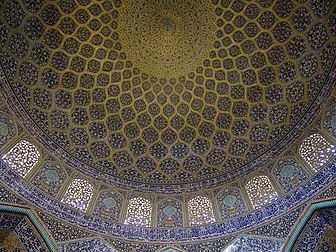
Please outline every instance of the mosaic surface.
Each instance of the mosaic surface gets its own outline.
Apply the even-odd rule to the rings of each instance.
[[[55,162],[48,162],[50,161],[43,163],[37,174],[35,176],[31,182],[42,190],[48,193],[54,197],[56,196],[64,182],[67,177],[67,174],[64,167],[62,167],[59,163]]]
[[[234,237],[225,237],[227,238],[217,239],[212,241],[196,242],[189,243],[185,244],[176,244],[162,245],[158,244],[138,243],[132,243],[128,241],[124,241],[109,239],[107,240],[119,251],[131,252],[135,251],[158,252],[170,252],[169,249],[166,251],[167,247],[173,246],[176,252],[193,252],[197,251],[208,252],[219,252],[223,248],[230,242],[232,241]]]
[[[265,239],[260,239],[252,237],[241,237],[236,240],[230,245],[225,249],[220,252],[261,252],[259,251],[268,252],[280,252],[282,248],[283,242]]]
[[[179,227],[183,226],[183,221],[182,217],[183,215],[182,208],[182,204],[180,201],[173,199],[168,199],[161,201],[158,205],[158,214],[157,223],[158,227]]]
[[[100,239],[93,239],[91,240],[86,240],[68,243],[60,245],[59,248],[61,252],[78,251],[95,252],[99,251],[100,252],[118,252],[110,246],[105,242]]]
[[[293,225],[300,216],[304,207],[308,205],[306,203],[298,209],[290,210],[288,214],[282,217],[278,220],[274,220],[252,232],[251,235],[261,236],[267,235],[271,237],[276,237],[280,239],[284,236],[286,237]],[[53,219],[47,214],[39,212],[39,215],[57,241],[63,241],[62,244],[69,243],[77,243],[68,241],[93,236],[88,233],[80,229],[73,226],[67,225],[61,221]],[[177,244],[173,246],[179,249],[192,252],[197,250],[212,252],[221,250],[231,244],[234,237],[226,235],[224,238],[219,238],[212,241],[205,241],[199,242],[195,241],[190,244]],[[156,251],[162,249],[167,246],[161,245],[139,243],[109,238],[107,239],[103,238],[111,244],[111,246],[121,251],[133,252],[134,250],[143,251]],[[252,224],[247,224],[246,227],[249,228],[253,225],[258,225],[253,221],[261,217],[263,211],[263,213],[271,212],[276,219],[277,211],[271,211],[276,208],[272,206],[271,210],[266,208],[261,211],[258,216],[248,217]],[[318,198],[327,198],[333,197],[334,193],[332,194],[334,186],[332,186],[326,190],[326,194],[321,194]],[[193,230],[193,232],[198,232],[199,237],[211,230],[201,227]],[[322,181],[315,185],[331,182],[322,174],[316,177]],[[289,196],[282,202],[280,201],[275,203],[275,205],[292,204]],[[68,213],[70,213],[69,209],[61,208],[68,214],[63,213],[64,218],[69,219],[70,217]],[[223,234],[219,225],[215,224],[211,229],[216,230]],[[313,184],[308,184],[302,188],[314,188]],[[162,237],[173,233],[166,231],[162,233]],[[236,224],[237,223],[232,223],[224,228],[226,230]],[[316,186],[317,192],[321,191],[323,187]],[[89,218],[83,216],[79,216],[82,221]],[[136,232],[136,229],[125,231],[131,233]],[[107,224],[99,223],[94,225],[100,225],[102,227]],[[12,200],[8,198],[5,202],[11,202]],[[95,220],[91,218],[90,220],[96,224]],[[295,192],[292,196],[296,199]],[[161,236],[158,232],[157,239]],[[239,219],[240,224],[243,219]],[[87,224],[83,223],[81,224],[87,226]],[[310,191],[307,196],[309,198]],[[78,226],[80,222],[76,222]],[[190,236],[189,241],[192,239]],[[43,197],[40,194],[39,197]]]
[[[324,115],[323,126],[332,136],[336,137],[336,98],[332,99],[329,105],[330,105],[330,108],[328,108]]]
[[[185,1],[179,0],[147,1],[120,0],[112,1],[23,1],[5,0],[1,6],[0,32],[1,64],[6,76],[2,77],[1,84],[6,86],[6,95],[29,127],[36,131],[50,149],[55,148],[62,159],[79,168],[108,180],[136,190],[151,190],[143,182],[162,188],[181,183],[198,183],[198,188],[205,186],[201,181],[213,179],[205,185],[210,187],[222,182],[218,178],[234,177],[247,172],[259,164],[257,158],[270,149],[275,152],[283,148],[285,144],[277,146],[279,140],[284,138],[295,125],[300,122],[293,132],[303,129],[315,111],[310,105],[318,106],[331,87],[329,75],[334,76],[333,60],[335,56],[336,12],[333,1],[308,1],[301,3],[292,0],[280,1]],[[6,126],[0,124],[1,134],[6,133]],[[12,80],[10,87],[4,84]],[[294,137],[287,135],[288,141]]]
[[[3,252],[13,252],[11,251],[18,252],[23,252],[25,251],[15,232],[8,230],[0,230],[0,251]]]
[[[96,205],[93,212],[96,215],[110,220],[116,222],[118,221],[121,208],[123,199],[118,193],[110,190],[108,191],[104,191],[99,193],[98,199],[96,203]]]
[[[297,241],[293,251],[333,251],[335,248],[335,237],[331,236],[335,233],[336,223],[335,219],[336,215],[336,208],[327,209],[319,210],[314,214],[306,225],[302,233]]]
[[[177,78],[186,74],[194,69],[196,65],[200,65],[210,52],[216,26],[215,24],[216,16],[214,12],[214,5],[212,5],[210,0],[187,1],[183,0],[171,0],[157,1],[145,0],[141,1],[129,0],[124,0],[120,12],[120,19],[118,20],[120,24],[120,40],[126,55],[134,62],[134,66],[139,67],[140,71],[160,78],[164,77],[168,79],[173,77]]]
[[[45,248],[45,244],[41,238],[37,235],[35,230],[31,223],[29,223],[26,219],[22,219],[18,225],[14,229],[17,235],[23,246],[27,252],[34,252],[38,251],[45,252],[50,251]]]
[[[247,212],[247,208],[240,190],[237,188],[229,188],[224,190],[217,195],[217,201],[221,215],[222,219],[225,219],[237,216],[243,214]]]
[[[260,0],[253,2],[243,0],[225,1],[140,0],[141,4],[135,0],[93,1],[83,0],[33,1],[4,0],[0,4],[0,89],[4,91],[7,101],[30,131],[46,147],[72,167],[93,174],[96,180],[142,191],[161,193],[188,192],[215,186],[237,178],[264,164],[263,153],[271,160],[284,148],[288,146],[288,139],[295,139],[315,115],[320,103],[324,103],[336,77],[334,61],[336,53],[336,10],[333,1]],[[52,161],[38,162],[38,171],[31,169],[40,157],[34,158],[20,174],[24,176],[28,173],[29,183],[2,163],[0,167],[1,181],[39,210],[41,218],[65,251],[89,250],[110,251],[114,247],[123,251],[152,251],[163,250],[170,245],[185,251],[217,251],[230,248],[234,251],[254,250],[278,251],[283,243],[259,236],[284,240],[309,200],[335,180],[335,160],[324,169],[326,153],[311,155],[317,148],[311,148],[306,153],[317,160],[319,173],[310,179],[304,170],[290,158],[273,166],[273,174],[284,191],[289,193],[279,199],[270,184],[262,189],[252,185],[252,192],[257,192],[256,211],[248,212],[239,190],[219,190],[206,200],[184,201],[184,210],[180,200],[164,200],[156,201],[156,197],[140,198],[126,207],[129,202],[115,191],[82,183],[73,184],[61,191],[65,205],[55,199],[67,175],[63,167],[58,166]],[[16,125],[0,110],[0,142],[9,142],[17,132]],[[334,111],[331,105],[324,115],[323,126],[332,136],[335,132]],[[6,189],[0,187],[0,200],[27,205]],[[328,249],[334,230],[329,231],[319,240],[323,249]],[[189,207],[189,221],[194,227],[183,227],[183,220]],[[22,223],[22,234],[27,237],[33,231]],[[125,224],[121,210],[124,199],[124,210],[128,210]],[[37,240],[29,239],[27,246],[39,246]],[[26,155],[21,147],[17,163]],[[328,197],[336,195],[334,189],[325,193]],[[248,229],[246,236],[237,238],[236,233],[243,233]],[[272,197],[261,197],[267,190]],[[105,240],[95,238],[98,232]],[[330,152],[330,145],[322,151]]]
[[[54,230],[55,240],[70,239],[74,239],[79,236],[85,237],[92,236],[88,231],[79,230],[78,226],[84,227],[92,232],[98,232],[101,234],[140,242],[175,242],[198,241],[220,236],[229,236],[234,233],[243,231],[252,227],[264,224],[274,218],[290,211],[295,211],[298,206],[307,205],[307,200],[314,198],[329,185],[335,182],[335,178],[336,160],[334,160],[317,174],[303,184],[293,190],[288,194],[255,211],[220,222],[218,222],[203,226],[189,228],[185,227],[180,228],[147,228],[139,226],[125,225],[111,222],[88,214],[70,207],[52,198],[25,181],[9,167],[0,161],[0,170],[1,182],[10,186],[15,193],[20,196],[25,198],[31,204],[61,219],[55,227],[55,219],[48,217],[42,218],[49,230]],[[146,220],[146,223],[137,224],[145,226],[150,221],[146,218],[138,218],[132,214],[132,220],[141,221]],[[324,197],[333,197],[335,192],[329,189]],[[3,200],[7,201],[16,200],[8,196]],[[137,209],[132,208],[131,214],[136,213]],[[208,212],[206,212],[206,220],[209,220]],[[150,209],[146,208],[143,210],[147,211]],[[277,228],[273,231],[276,233]]]
[[[330,226],[325,230],[323,235],[316,249],[318,251],[335,251],[336,249],[336,226],[334,225],[335,226],[331,227]]]
[[[92,233],[85,231],[79,227],[73,226],[53,218],[47,214],[42,212],[38,212],[39,216],[45,225],[48,230],[52,233],[53,239],[57,242],[65,242],[71,240],[82,239],[86,239],[90,238],[94,236]]]
[[[299,219],[301,216],[304,210],[305,206],[302,206],[298,208],[273,221],[272,221],[265,225],[258,227],[251,231],[247,232],[248,235],[261,236],[275,238],[285,240],[288,236],[292,228]]]
[[[309,178],[309,174],[308,173],[297,160],[293,157],[284,157],[276,163],[273,169],[273,172],[277,179],[277,180],[285,192],[288,192],[304,181]]]
[[[4,145],[16,135],[17,133],[16,125],[13,119],[8,115],[4,113],[0,113],[0,147]]]
[[[0,212],[0,231],[7,230],[12,232],[4,236],[5,240],[0,240],[0,251],[9,252],[19,252],[23,251],[30,252],[37,252],[35,251],[45,252],[50,251],[43,245],[43,241],[34,228],[31,222],[24,217],[23,215],[4,212]],[[4,249],[6,250],[1,250],[3,241],[4,243]]]

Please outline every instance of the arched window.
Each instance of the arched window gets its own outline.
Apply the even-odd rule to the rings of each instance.
[[[316,171],[318,171],[323,165],[327,163],[327,161],[331,159],[331,157],[335,155],[336,149],[336,147],[328,142],[325,138],[318,134],[312,134],[303,141],[300,147],[299,152],[300,154],[311,167]]]
[[[40,157],[40,154],[38,150],[34,145],[29,142],[25,140],[22,140],[16,144],[9,152],[2,157],[3,161],[7,163],[11,168],[17,172],[20,176],[25,177],[30,171],[38,161]]]
[[[265,205],[278,198],[277,192],[275,190],[271,182],[267,176],[263,175],[252,178],[249,182],[248,182],[245,188],[254,208],[256,209],[261,207]]]
[[[190,225],[192,226],[199,225],[203,225],[216,222],[215,221],[215,219],[213,211],[212,204],[209,198],[201,196],[197,196],[188,201],[188,205],[189,215]]]
[[[146,199],[139,197],[138,198],[134,198],[130,200],[129,200],[126,219],[125,220],[125,224],[129,224],[138,226],[142,226],[149,227],[151,223],[152,205],[150,201]]]
[[[93,194],[93,187],[90,183],[83,179],[74,179],[68,188],[62,201],[63,202],[69,205],[82,211],[86,211]]]

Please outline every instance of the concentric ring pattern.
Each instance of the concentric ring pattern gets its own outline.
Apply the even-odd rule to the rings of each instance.
[[[31,126],[53,139],[54,143],[73,157],[79,165],[84,163],[104,175],[135,182],[159,185],[186,183],[199,183],[206,179],[224,176],[271,150],[297,125],[308,110],[316,101],[321,91],[327,87],[327,76],[332,66],[336,32],[336,13],[331,11],[333,1],[260,0],[256,1],[228,0],[197,1],[169,0],[160,1],[110,0],[93,1],[85,0],[35,1],[31,0],[16,1],[2,0],[0,29],[1,63],[8,78],[13,80],[12,86],[16,99],[24,107],[27,118],[32,118]]]

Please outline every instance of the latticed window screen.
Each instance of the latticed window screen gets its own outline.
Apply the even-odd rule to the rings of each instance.
[[[316,171],[317,171],[333,157],[336,153],[336,147],[328,142],[325,138],[318,134],[312,134],[303,141],[300,147],[299,152],[300,154],[311,167]]]
[[[34,145],[29,142],[25,140],[22,140],[16,144],[9,152],[2,157],[3,161],[6,163],[21,176],[24,177],[26,176],[38,161],[40,157],[40,154],[38,150]]]
[[[146,199],[139,197],[138,198],[134,198],[130,200],[129,200],[126,219],[125,220],[125,224],[129,224],[139,226],[149,227],[151,223],[152,205],[150,201]]]
[[[265,205],[278,198],[277,192],[275,190],[271,182],[267,176],[263,175],[259,176],[257,176],[253,178],[246,184],[245,188],[253,206],[256,209],[261,207]]]
[[[93,187],[90,183],[83,179],[74,179],[69,186],[62,201],[63,202],[69,205],[82,211],[86,211],[93,194]]]
[[[188,202],[189,217],[190,223],[191,226],[202,225],[212,223],[216,222],[215,221],[212,204],[209,198],[201,196],[197,196],[193,198]]]

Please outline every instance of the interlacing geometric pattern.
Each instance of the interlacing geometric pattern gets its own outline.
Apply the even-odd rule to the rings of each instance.
[[[255,209],[257,209],[277,199],[278,195],[268,177],[264,175],[260,175],[262,176],[257,176],[253,178],[246,184],[245,188],[249,197],[254,208]]]
[[[139,226],[149,227],[151,223],[152,205],[150,201],[146,199],[139,197],[137,198],[133,198],[129,200],[127,212],[127,215],[124,223],[132,225]]]
[[[188,201],[188,208],[190,225],[192,226],[203,225],[216,222],[215,221],[215,217],[214,216],[212,204],[210,199],[206,197],[202,196],[197,196]]]
[[[233,171],[248,162],[253,161],[283,138],[302,117],[326,87],[325,75],[329,70],[334,56],[335,14],[332,1],[322,1],[264,0],[260,1],[174,0],[152,1],[148,0],[64,1],[22,1],[6,0],[0,6],[0,62],[10,80],[13,94],[10,98],[24,105],[22,113],[33,119],[32,127],[37,124],[40,130],[68,153],[67,161],[74,157],[86,163],[93,170],[108,174],[111,181],[116,176],[119,180],[154,184],[163,187],[168,184],[185,183],[200,183],[206,179],[213,179],[228,170]]]
[[[9,140],[13,138],[17,132],[16,125],[14,121],[11,117],[4,113],[0,113],[0,147],[1,147],[6,144]],[[0,96],[0,100],[2,99]]]
[[[121,37],[124,48],[126,52],[136,64],[141,66],[141,70],[159,77],[179,77],[190,71],[205,58],[211,49],[211,43],[214,37],[215,25],[215,17],[209,0],[164,0],[156,1],[157,4],[151,0],[124,0],[124,5],[128,7],[121,9],[120,29],[123,35]]]
[[[38,150],[34,145],[29,142],[25,140],[22,140],[16,144],[9,152],[2,157],[3,161],[7,163],[11,168],[17,172],[20,176],[25,177],[30,171],[38,161],[40,157],[40,154]]]
[[[318,134],[312,134],[303,141],[300,147],[299,152],[300,154],[305,160],[316,172],[332,158],[336,153],[336,147],[327,141],[325,138]]]
[[[62,202],[63,202],[73,207],[85,212],[88,206],[93,194],[93,186],[87,181],[83,179],[74,179],[69,186],[62,200]]]
[[[305,170],[302,166],[294,157],[286,156],[285,157],[278,160],[273,170],[273,174],[274,174],[278,182],[286,193],[290,191],[303,182],[309,178],[309,174],[307,170]]]
[[[158,203],[157,218],[157,226],[160,227],[178,227],[183,226],[183,219],[182,202],[181,202],[177,200],[168,198],[168,199],[162,201]]]
[[[222,219],[226,219],[230,218],[246,213],[247,211],[241,191],[237,188],[226,188],[226,189],[220,192],[216,197],[219,210],[221,214]]]
[[[0,138],[0,196],[0,202],[34,208],[62,251],[114,251],[112,245],[119,251],[217,251],[222,249],[243,252],[262,251],[273,252],[281,250],[282,244],[308,205],[334,196],[335,160],[325,165],[335,154],[336,110],[329,110],[325,113],[322,136],[315,134],[302,141],[301,132],[318,131],[324,120],[319,113],[330,94],[335,101],[336,93],[332,89],[336,79],[336,0],[46,0],[0,0],[0,94]],[[25,140],[14,146],[19,135],[39,143],[38,148]],[[15,114],[12,122],[6,117],[12,110]],[[21,229],[28,236],[33,233],[30,229]],[[329,243],[335,240],[332,232]]]
[[[100,192],[98,197],[97,198],[94,210],[93,211],[94,214],[101,217],[101,218],[105,218],[115,222],[117,222],[119,217],[121,205],[122,205],[123,199],[117,192],[110,190],[106,191]]]
[[[67,176],[66,172],[63,166],[58,162],[53,162],[47,161],[42,164],[39,168],[38,172],[33,176],[32,182],[35,186],[39,187],[39,189],[50,194],[51,196],[55,197],[58,192],[62,187],[65,180]]]

